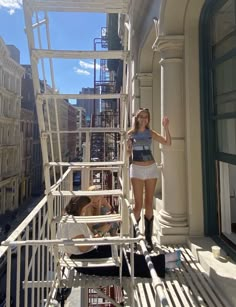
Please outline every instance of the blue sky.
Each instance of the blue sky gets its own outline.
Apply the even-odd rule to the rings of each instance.
[[[51,49],[89,50],[93,50],[94,46],[94,38],[101,37],[101,28],[106,26],[106,14],[76,13],[49,13],[49,22],[51,45]],[[20,51],[20,58],[21,64],[30,64],[29,54],[26,34],[24,31],[24,18],[21,0],[0,0],[0,35],[6,44],[11,44],[16,46]],[[54,67],[54,72],[56,88],[62,93],[79,93],[82,87],[93,87],[93,75],[94,67],[93,60],[87,60],[85,59],[63,60],[58,59],[53,61]],[[45,61],[46,71],[48,71],[48,61]],[[46,78],[51,86],[50,77]],[[43,33],[46,33],[42,31],[42,37],[44,37]],[[99,50],[99,46],[97,44],[97,50]],[[100,68],[98,64],[96,68]],[[39,17],[44,17],[39,15]]]

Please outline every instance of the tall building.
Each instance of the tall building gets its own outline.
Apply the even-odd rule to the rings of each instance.
[[[18,48],[16,46],[12,45],[6,45],[8,49],[10,56],[16,63],[20,64],[20,52]]]
[[[77,106],[80,107],[84,108],[86,111],[86,120],[90,121],[93,114],[98,114],[100,111],[100,106],[99,101],[92,99],[77,99]],[[82,92],[81,90],[80,94],[86,94],[86,95],[90,94],[94,94],[94,88],[86,87],[88,88],[82,88]],[[98,93],[98,90],[97,91]]]
[[[29,141],[24,140],[24,143],[28,143],[28,150],[24,153],[28,152],[27,156],[29,157],[26,159],[31,161],[31,170],[29,175],[26,167],[27,176],[30,176],[27,181],[27,191],[31,189],[31,195],[38,195],[42,194],[43,188],[43,179],[42,158],[41,147],[39,133],[39,128],[37,115],[36,110],[35,98],[33,85],[31,65],[22,65],[25,70],[22,80],[22,99],[21,106],[22,110],[21,115],[21,127],[23,134]],[[21,189],[22,187],[21,198],[22,198],[25,190],[23,182],[25,181],[22,177],[22,182]],[[23,155],[23,161],[27,157]],[[28,114],[28,118],[23,115]],[[28,128],[28,132],[23,131]]]
[[[74,107],[76,110],[76,127],[78,131],[79,131],[80,128],[85,127],[86,127],[86,112],[84,108],[80,107]],[[85,138],[85,133],[79,132],[78,132],[76,135],[76,158],[79,159],[82,155],[82,145],[85,141],[86,137]]]
[[[76,111],[73,105],[69,104],[68,105],[68,131],[76,131],[76,126],[77,128],[76,122],[77,120],[76,115],[77,117]],[[76,142],[77,134],[75,133],[70,133],[70,134],[68,138],[68,145],[69,161],[73,161],[75,160],[76,152]]]
[[[27,199],[31,198],[32,178],[33,180],[32,169],[33,144],[33,128],[34,116],[33,111],[23,108],[21,108],[20,121],[20,133],[21,163],[20,173],[19,192],[19,205],[23,204]]]
[[[18,191],[20,172],[21,159],[20,156],[20,121],[21,99],[21,79],[25,70],[15,61],[11,58],[9,50],[2,39],[0,37],[0,214],[4,214],[8,210],[13,210],[17,208],[18,204]]]
[[[61,161],[59,160],[68,161],[73,158],[73,152],[75,152],[75,145],[72,149],[72,145],[70,141],[71,135],[67,132],[73,130],[76,126],[76,110],[72,109],[70,103],[65,99],[59,98],[55,102],[53,98],[48,98],[50,99],[45,100],[43,110],[45,122],[46,129],[50,131],[48,135],[51,145],[49,149],[48,155],[52,161]],[[50,85],[46,84],[46,91],[51,94],[56,93]],[[59,128],[62,132],[60,135],[60,139],[58,140],[56,132]],[[41,83],[42,89],[40,89],[44,92],[43,83]],[[58,123],[57,120],[57,115],[58,117]]]

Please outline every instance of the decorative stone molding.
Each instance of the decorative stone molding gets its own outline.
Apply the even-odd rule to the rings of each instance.
[[[151,73],[138,73],[137,72],[136,77],[140,82],[140,86],[143,87],[149,87],[151,86],[152,88],[153,78],[153,74]]]
[[[162,59],[168,59],[183,58],[184,37],[183,35],[175,35],[173,36],[169,35],[167,36],[159,36],[157,40],[156,41],[154,51],[159,51]]]

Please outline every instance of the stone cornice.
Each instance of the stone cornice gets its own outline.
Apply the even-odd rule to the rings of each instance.
[[[140,81],[140,85],[143,86],[152,86],[153,78],[153,77],[152,73],[137,73],[136,75],[136,79]]]
[[[10,73],[14,75],[17,74],[16,78],[17,77],[22,78],[23,74],[24,74],[25,70],[20,64],[16,63],[13,59],[5,57],[2,60],[2,67],[4,71],[8,71]]]
[[[160,35],[156,41],[154,50],[160,52],[162,59],[179,58],[183,58],[184,37],[183,35],[170,35],[164,36],[166,35]]]
[[[5,56],[9,57],[9,51],[5,44],[4,43],[4,42],[0,36],[0,56],[3,57],[7,57]]]

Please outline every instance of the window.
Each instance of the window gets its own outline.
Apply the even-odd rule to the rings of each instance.
[[[202,71],[203,81],[202,86],[204,93],[202,108],[202,118],[204,122],[203,131],[203,143],[205,147],[203,155],[204,163],[203,177],[204,185],[205,229],[207,235],[214,235],[218,234],[236,244],[236,213],[235,190],[236,166],[236,0],[210,0],[206,2],[205,19],[201,27],[203,48],[202,55]]]

